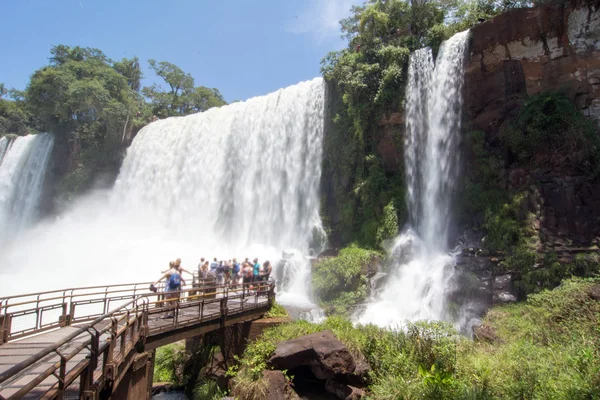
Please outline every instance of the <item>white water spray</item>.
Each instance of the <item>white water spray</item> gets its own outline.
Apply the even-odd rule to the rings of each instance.
[[[448,286],[454,261],[452,255],[448,254],[449,231],[451,220],[451,205],[457,179],[459,133],[462,115],[462,91],[468,31],[457,34],[441,45],[434,69],[431,49],[427,48],[415,51],[411,56],[407,91],[405,156],[408,187],[408,207],[410,211],[411,224],[417,231],[410,229],[397,237],[389,250],[392,260],[392,275],[379,299],[369,305],[358,321],[362,323],[374,323],[381,326],[400,326],[407,321],[422,320],[441,320],[446,318],[444,295]]]
[[[6,137],[0,138],[0,246],[14,238],[23,230],[36,221],[39,213],[38,207],[43,187],[47,164],[51,154],[54,141],[52,136],[48,134],[22,136],[9,141]]]
[[[261,262],[269,259],[275,265],[284,250],[294,248],[296,256],[308,254],[314,228],[320,226],[318,192],[321,170],[324,100],[324,82],[319,78],[246,101],[184,117],[170,118],[152,123],[138,133],[128,152],[112,192],[96,194],[80,201],[67,213],[51,223],[45,223],[28,232],[24,246],[12,247],[0,255],[0,265],[9,267],[0,272],[0,293],[5,289],[3,274],[18,273],[12,266],[21,265],[28,275],[34,273],[50,287],[154,280],[173,258],[182,257],[184,269],[194,269],[201,258],[238,259],[258,257]],[[278,289],[308,301],[309,261],[305,256],[304,261]],[[54,277],[55,271],[61,271],[61,276]]]

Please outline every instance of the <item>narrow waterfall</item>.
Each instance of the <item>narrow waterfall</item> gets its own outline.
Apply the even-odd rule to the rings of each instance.
[[[307,257],[320,226],[318,193],[321,171],[324,101],[324,83],[320,77],[270,94],[197,114],[158,120],[139,131],[128,151],[115,185],[110,191],[94,193],[81,200],[55,221],[49,222],[28,232],[26,248],[13,248],[0,256],[0,265],[8,265],[5,274],[12,273],[12,265],[25,265],[57,286],[140,281],[157,279],[170,261],[181,256],[184,269],[195,270],[202,256],[208,259],[255,258],[271,261],[275,267],[274,276],[280,276],[278,301],[308,301],[310,261]],[[65,272],[58,283],[47,268],[53,265]],[[279,263],[283,252],[290,256],[292,268]],[[45,259],[46,266],[37,266],[39,259]],[[0,269],[0,292],[4,288]]]
[[[31,225],[38,217],[38,207],[43,187],[46,168],[53,146],[54,140],[52,135],[48,134],[22,136],[9,141],[6,137],[0,138],[0,245],[8,241],[25,228]]]
[[[390,280],[380,296],[368,305],[366,312],[358,319],[362,323],[374,323],[381,326],[400,326],[406,321],[425,319],[432,320],[446,320],[445,295],[454,264],[453,256],[449,252],[449,230],[451,222],[451,206],[458,175],[458,144],[462,113],[462,91],[465,59],[469,32],[465,31],[457,34],[442,44],[434,67],[431,49],[427,48],[415,51],[410,57],[409,76],[406,97],[406,128],[405,151],[407,181],[408,185],[407,197],[411,227],[395,239],[390,249],[392,263]]]

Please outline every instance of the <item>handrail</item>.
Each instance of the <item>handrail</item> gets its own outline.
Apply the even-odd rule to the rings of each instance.
[[[42,349],[0,374],[0,385],[12,379],[17,379],[24,374],[36,376],[7,398],[20,398],[31,391],[48,378],[53,377],[57,380],[44,392],[44,396],[61,398],[76,379],[80,379],[79,388],[81,397],[92,398],[109,382],[118,383],[135,358],[133,356],[138,343],[145,344],[148,337],[160,338],[166,332],[196,325],[205,321],[220,321],[219,326],[224,326],[227,317],[253,309],[264,309],[274,300],[274,282],[264,281],[237,285],[209,285],[195,286],[175,292],[141,293],[138,284],[134,284],[132,298],[113,310],[105,312],[98,316],[89,314],[75,318],[76,305],[98,304],[106,310],[113,300],[127,300],[129,295],[120,294],[128,290],[118,290],[111,293],[108,286],[105,292],[67,294],[68,290],[63,291],[65,297],[59,297],[58,301],[70,301],[70,315],[64,315],[67,303],[63,303],[63,314],[59,320],[67,317],[67,326],[72,321],[82,322],[95,317],[91,322],[82,325],[56,343]],[[38,306],[43,300],[38,298],[29,303],[36,303],[39,308],[34,310],[38,330],[28,331],[17,331],[22,337],[45,330],[48,325],[56,327],[54,323],[37,323],[43,319],[43,310],[56,309],[57,304]],[[150,324],[150,316],[165,312],[174,316],[171,324]],[[51,361],[51,365],[39,372],[30,374],[27,369],[39,362]],[[10,321],[13,317],[33,315],[29,310],[18,310],[1,316]],[[66,365],[77,356],[85,356],[73,368]],[[157,296],[159,301],[153,301],[150,296]],[[98,366],[102,368],[100,374],[96,374]],[[246,304],[247,296],[254,299]],[[104,321],[109,323],[96,326]],[[254,286],[254,291],[247,290]],[[240,299],[231,303],[227,301]],[[168,293],[175,296],[164,296]],[[92,296],[83,300],[79,299]]]
[[[22,371],[53,352],[57,351],[61,347],[78,336],[86,332],[94,326],[104,320],[113,316],[114,314],[135,303],[142,298],[147,297],[143,295],[132,300],[118,308],[97,318],[93,321],[76,330],[76,331],[68,335],[59,341],[43,349],[5,371],[0,373],[0,384],[16,374]]]
[[[131,286],[146,285],[147,288],[152,282],[137,282],[135,283],[111,284],[92,286],[75,287],[71,288],[51,290],[52,291],[37,292],[22,294],[0,297],[0,303],[1,305],[4,301],[19,297],[27,297],[36,296],[54,293],[64,293],[69,291],[94,289],[103,288],[116,287]]]

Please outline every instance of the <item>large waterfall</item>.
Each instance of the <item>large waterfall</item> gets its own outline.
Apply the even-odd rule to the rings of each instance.
[[[320,229],[318,192],[321,170],[324,100],[324,82],[319,78],[263,96],[193,115],[157,121],[140,130],[129,149],[114,187],[111,191],[95,193],[80,201],[70,210],[55,221],[43,224],[28,232],[26,248],[13,248],[0,256],[0,263],[7,265],[23,265],[53,286],[142,281],[157,279],[170,260],[181,257],[185,269],[195,269],[201,257],[222,259],[256,257],[276,263],[284,251],[296,260],[281,276],[287,277],[277,288],[293,297],[308,300],[309,260],[300,256],[309,254],[311,242]],[[61,271],[62,278],[52,278],[54,265]],[[0,269],[0,293],[4,286]]]
[[[38,205],[42,193],[47,164],[51,154],[54,140],[52,135],[48,134],[22,136],[11,140],[5,137],[0,138],[0,246],[16,236],[20,232],[31,225],[38,217]]]
[[[442,44],[434,67],[431,49],[427,48],[415,51],[410,57],[409,76],[406,97],[406,129],[405,152],[409,210],[411,227],[397,237],[390,248],[392,263],[392,275],[380,297],[370,304],[360,319],[361,323],[373,323],[383,326],[399,326],[406,321],[424,319],[435,320],[446,319],[445,299],[454,263],[452,255],[448,254],[451,206],[457,178],[458,158],[458,141],[462,115],[462,91],[465,59],[467,48],[468,31],[455,35]]]

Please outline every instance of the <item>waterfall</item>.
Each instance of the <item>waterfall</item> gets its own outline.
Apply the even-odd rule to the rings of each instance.
[[[425,319],[430,320],[446,320],[445,297],[454,264],[453,256],[448,253],[452,201],[458,177],[458,145],[462,114],[462,92],[465,61],[469,31],[456,34],[442,44],[434,67],[431,49],[426,48],[415,51],[410,58],[406,99],[406,126],[405,149],[406,171],[408,188],[407,197],[411,226],[395,239],[389,249],[391,262],[391,278],[379,298],[369,304],[365,312],[358,320],[362,323],[373,323],[383,326],[400,326],[406,321]]]
[[[53,137],[49,134],[19,136],[15,140],[10,140],[5,137],[0,138],[0,245],[4,244],[18,233],[32,224],[38,217],[38,206],[43,187],[46,168],[54,143]]]
[[[217,256],[230,258],[247,249],[269,247],[272,256],[279,256],[282,250],[292,248],[307,255],[314,228],[320,227],[318,190],[321,170],[324,100],[324,85],[320,78],[261,97],[186,117],[167,119],[150,124],[139,133],[128,152],[115,186],[113,196],[123,202],[127,208],[148,210],[154,218],[171,227],[174,234],[203,245],[206,256],[212,257],[213,249],[221,249]],[[310,269],[305,266],[290,278],[291,282],[283,282],[283,289],[305,285]]]
[[[143,281],[157,279],[170,261],[181,256],[184,269],[195,270],[201,257],[208,259],[257,258],[262,262],[268,259],[274,266],[274,276],[285,277],[278,284],[278,300],[308,301],[311,243],[320,244],[314,233],[321,231],[319,188],[321,169],[324,105],[324,81],[319,77],[269,94],[189,116],[168,118],[151,123],[139,132],[129,148],[114,186],[110,191],[94,193],[79,201],[57,220],[28,232],[28,250],[14,248],[6,255],[0,254],[0,265],[24,264],[52,282],[56,281],[46,269],[35,264],[41,258],[67,272],[54,286]],[[293,267],[288,270],[278,262],[283,252],[293,255]],[[0,293],[3,288],[0,270]]]

